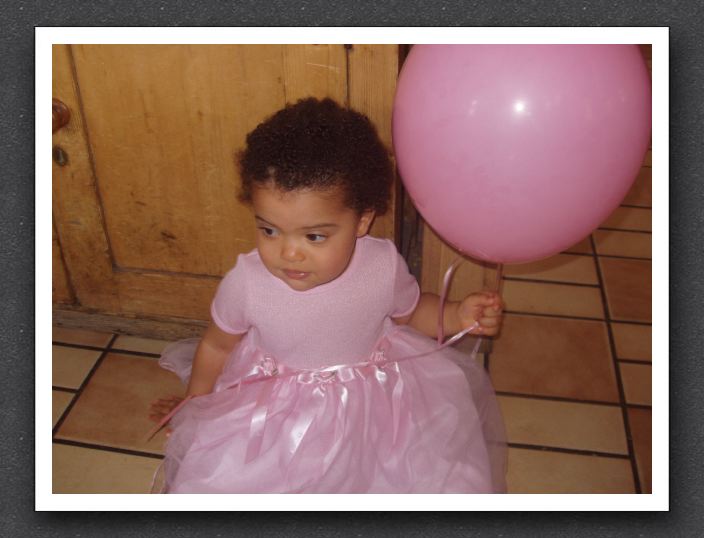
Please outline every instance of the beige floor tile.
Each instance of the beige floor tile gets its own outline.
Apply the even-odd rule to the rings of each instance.
[[[117,338],[112,347],[117,350],[121,350],[143,352],[147,353],[160,354],[162,350],[171,342],[160,340],[136,337],[132,336],[122,335]]]
[[[58,387],[78,389],[100,356],[101,351],[88,350],[54,345],[52,348],[52,384]]]
[[[626,207],[618,207],[600,226],[600,228],[607,228],[627,230],[632,230],[650,232],[652,227],[651,209],[634,208]]]
[[[652,270],[650,261],[607,258],[600,258],[599,262],[603,276],[605,292],[610,313],[611,319],[616,320],[637,321],[651,323],[652,293]]]
[[[593,233],[598,254],[602,255],[619,256],[639,258],[652,258],[652,238],[650,234],[646,234],[634,232],[627,232],[608,230],[597,230]]]
[[[73,440],[121,448],[157,453],[162,453],[165,435],[163,430],[150,441],[146,443],[144,439],[154,424],[148,419],[149,403],[158,397],[173,394],[181,395],[185,392],[181,383],[175,375],[160,368],[155,359],[110,353],[105,358],[73,407],[66,419],[57,432],[56,438]]]
[[[645,364],[619,363],[624,390],[627,403],[636,404],[650,405],[652,400],[652,370],[650,365]]]
[[[575,403],[506,396],[498,396],[507,431],[508,441],[514,443],[593,451],[627,455],[628,451],[621,408],[614,406]]]
[[[545,451],[509,448],[508,469],[508,493],[634,493],[635,489],[630,461],[624,458],[613,458],[579,455]]]
[[[88,330],[59,327],[52,327],[52,337],[53,341],[62,343],[100,347],[106,347],[113,335],[109,333],[92,331]]]
[[[576,254],[591,254],[595,251],[592,248],[592,244],[591,240],[589,236],[587,236],[578,243],[576,243],[569,248],[564,250],[566,255],[571,253]]]
[[[593,254],[593,250],[591,245],[591,241],[589,236],[588,236],[582,240],[564,251],[566,253],[589,254]]]
[[[629,407],[628,410],[629,421],[641,487],[642,493],[652,493],[652,419],[650,410]]]
[[[527,316],[507,314],[501,334],[494,342],[494,348],[489,362],[490,374],[496,390],[514,393],[561,397],[582,400],[618,402],[619,398],[606,327],[603,322]]]
[[[162,460],[158,459],[58,444],[53,444],[53,463],[52,468],[53,494],[102,494],[149,494],[153,476]]]
[[[72,400],[75,394],[62,391],[52,390],[52,412],[53,422],[52,427],[56,425],[57,422],[68,406]]]
[[[650,325],[643,325],[611,322],[611,327],[614,338],[617,356],[619,359],[652,360],[652,329]]]
[[[604,318],[604,314],[601,296],[599,289],[595,287],[576,286],[561,284],[551,284],[506,280],[503,284],[503,296],[507,310],[525,313],[535,313],[581,317]]]
[[[526,264],[513,264],[505,266],[503,275],[511,277],[572,283],[590,284],[599,285],[594,259],[590,256],[559,254],[549,258]]]
[[[652,204],[652,168],[648,167],[642,167],[631,188],[622,202],[623,205],[633,205],[650,207]]]

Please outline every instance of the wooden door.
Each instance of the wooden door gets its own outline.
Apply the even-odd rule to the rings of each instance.
[[[398,69],[398,46],[384,45],[55,45],[53,52],[53,96],[66,104],[72,113],[69,124],[54,134],[53,194],[54,242],[54,301],[56,309],[159,319],[208,320],[209,303],[220,278],[234,263],[238,254],[254,248],[254,230],[250,210],[235,199],[239,181],[233,155],[243,146],[246,133],[286,103],[308,96],[329,96],[368,115],[391,150],[391,110]],[[373,235],[395,238],[394,203],[386,216],[376,220]]]

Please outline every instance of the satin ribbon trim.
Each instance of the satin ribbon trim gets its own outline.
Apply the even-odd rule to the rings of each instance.
[[[453,344],[478,327],[478,322],[456,334],[443,343],[444,331],[444,306],[452,275],[462,260],[458,258],[453,262],[445,273],[439,307],[437,347],[429,351],[392,360],[385,357],[385,353],[388,343],[382,339],[371,359],[354,364],[335,365],[313,370],[290,369],[286,367],[278,368],[274,359],[259,352],[258,362],[252,372],[222,390],[239,389],[243,386],[267,380],[295,377],[299,383],[326,383],[336,381],[348,381],[355,378],[359,372],[371,367],[375,375],[391,363],[399,373],[398,362],[424,357],[435,353]],[[268,412],[268,401],[275,384],[265,384],[258,394],[250,423],[249,438],[246,451],[245,462],[251,462],[260,454]],[[393,435],[393,445],[397,440],[401,414],[401,398],[403,390],[403,381],[399,375],[392,391]],[[150,432],[145,440],[150,441],[192,398],[206,395],[193,396],[189,395],[174,408]],[[300,444],[302,435],[293,448],[292,459]],[[473,351],[473,356],[477,352],[481,341],[479,337]],[[304,429],[308,429],[310,422]]]

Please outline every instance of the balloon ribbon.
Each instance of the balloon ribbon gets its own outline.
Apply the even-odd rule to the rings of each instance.
[[[450,282],[454,272],[461,262],[462,258],[457,258],[447,270],[444,276],[439,306],[437,347],[427,352],[394,359],[385,359],[382,355],[374,354],[374,358],[360,363],[335,365],[319,369],[311,370],[286,369],[285,373],[271,366],[271,357],[263,357],[262,361],[256,368],[256,372],[227,387],[222,390],[228,390],[274,378],[280,379],[295,376],[299,376],[302,380],[312,378],[317,380],[326,381],[333,378],[344,370],[373,366],[379,368],[389,363],[396,363],[430,355],[453,344],[480,326],[477,322],[454,335],[443,343],[444,331],[444,308]],[[250,426],[250,438],[247,451],[247,459],[251,460],[258,453],[263,435],[263,429],[267,411],[264,400],[271,392],[263,389],[257,399]],[[147,434],[146,441],[150,440],[191,400],[205,395],[188,395],[166,415]],[[475,356],[481,342],[481,337],[479,337],[472,352]]]

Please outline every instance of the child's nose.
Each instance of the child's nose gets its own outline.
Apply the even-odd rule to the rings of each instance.
[[[296,241],[287,240],[283,243],[281,254],[282,259],[289,262],[294,262],[303,261],[305,255]]]

